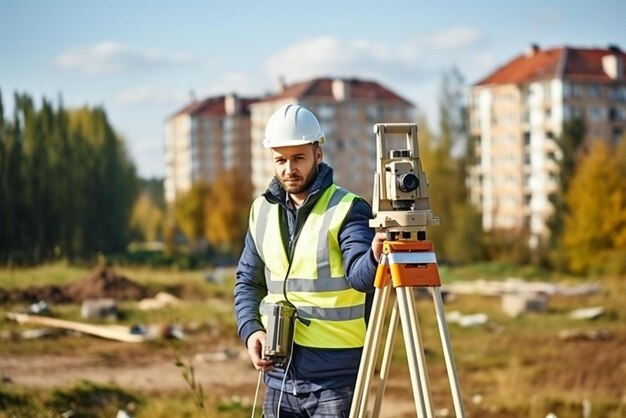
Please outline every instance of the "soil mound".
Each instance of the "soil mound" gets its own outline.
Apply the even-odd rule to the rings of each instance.
[[[33,303],[40,301],[45,301],[49,303],[59,304],[71,302],[65,294],[63,287],[54,285],[38,287],[29,287],[25,289],[0,289],[0,304]]]
[[[82,279],[67,286],[64,290],[65,295],[73,302],[81,302],[86,299],[101,298],[110,298],[118,300],[138,300],[151,296],[151,292],[145,287],[131,281],[125,277],[116,273],[111,268],[99,267],[92,271],[89,275]]]
[[[141,285],[136,283],[117,273],[112,269],[104,267],[97,267],[85,277],[75,282],[65,286],[54,285],[35,287],[30,287],[23,289],[0,289],[0,304],[33,303],[40,301],[57,304],[68,303],[80,303],[86,299],[99,298],[110,298],[118,300],[138,300],[153,296],[153,292]]]

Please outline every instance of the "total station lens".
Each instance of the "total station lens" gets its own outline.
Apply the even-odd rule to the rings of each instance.
[[[411,173],[406,173],[398,176],[397,181],[398,188],[403,192],[407,193],[415,191],[419,186],[419,180],[415,174]]]

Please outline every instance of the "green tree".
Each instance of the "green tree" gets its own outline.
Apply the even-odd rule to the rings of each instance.
[[[166,207],[165,201],[164,190],[164,186],[163,179],[159,178],[139,178],[139,187],[141,191],[148,193],[153,203],[160,209],[164,211]]]
[[[576,273],[626,273],[626,217],[626,179],[620,172],[620,163],[604,141],[599,140],[592,143],[588,152],[581,161],[572,178],[564,201],[569,209],[565,219],[565,227],[563,237],[563,245],[570,270]]]
[[[61,256],[71,258],[91,258],[99,251],[108,252],[125,251],[128,234],[128,222],[136,191],[136,179],[134,166],[126,154],[123,142],[114,132],[102,109],[89,109],[67,112],[60,103],[57,109],[45,98],[38,110],[27,94],[15,94],[14,119],[10,122],[0,115],[0,263],[35,263]]]
[[[581,151],[586,130],[583,118],[575,118],[564,123],[562,132],[557,140],[561,153],[561,157],[559,161],[559,187],[556,192],[548,197],[554,209],[553,215],[548,219],[547,224],[550,231],[550,236],[547,245],[548,257],[552,266],[559,270],[565,269],[565,256],[561,245],[564,231],[565,219],[568,210],[565,201],[565,196],[569,187],[569,184],[574,174]]]
[[[440,226],[431,228],[429,235],[438,251],[438,256],[444,261],[452,263],[465,263],[478,260],[483,258],[483,234],[480,225],[480,214],[469,204],[467,188],[465,182],[467,162],[467,146],[468,136],[465,118],[465,108],[463,99],[464,79],[458,69],[454,67],[443,73],[439,101],[439,136],[433,137],[428,130],[426,121],[422,118],[420,133],[422,161],[429,180],[429,189],[433,213],[440,218]]]
[[[0,92],[0,257],[6,252],[8,240],[7,225],[7,209],[9,204],[8,189],[8,175],[7,171],[8,163],[8,151],[9,147],[7,134],[5,131],[4,109],[1,89]]]
[[[138,184],[135,168],[128,155],[123,141],[113,130],[103,109],[99,108],[91,109],[86,107],[69,113],[70,129],[78,141],[82,140],[86,142],[85,155],[81,155],[87,175],[81,185],[88,199],[82,201],[79,211],[84,215],[82,220],[83,244],[92,253],[102,252],[107,253],[125,251],[129,238],[129,221],[131,212],[138,190]]]

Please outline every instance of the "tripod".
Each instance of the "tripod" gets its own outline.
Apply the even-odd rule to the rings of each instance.
[[[372,309],[351,408],[350,418],[361,418],[365,417],[370,386],[374,370],[383,329],[383,324],[389,301],[392,285],[396,290],[396,302],[391,313],[380,373],[380,380],[371,418],[378,418],[390,366],[392,353],[398,321],[401,321],[415,405],[418,418],[433,418],[434,414],[424,354],[413,292],[415,287],[427,287],[431,290],[435,307],[437,320],[456,417],[465,418],[454,361],[444,313],[440,287],[440,281],[436,259],[432,244],[428,241],[399,241],[384,241],[382,256],[375,277],[375,291]]]

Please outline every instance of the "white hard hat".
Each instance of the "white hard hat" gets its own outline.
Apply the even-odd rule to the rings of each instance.
[[[325,143],[325,136],[317,119],[311,111],[299,105],[288,104],[283,106],[273,113],[267,123],[265,130],[265,137],[262,144],[265,148],[271,148],[302,145],[317,142],[321,144]]]

